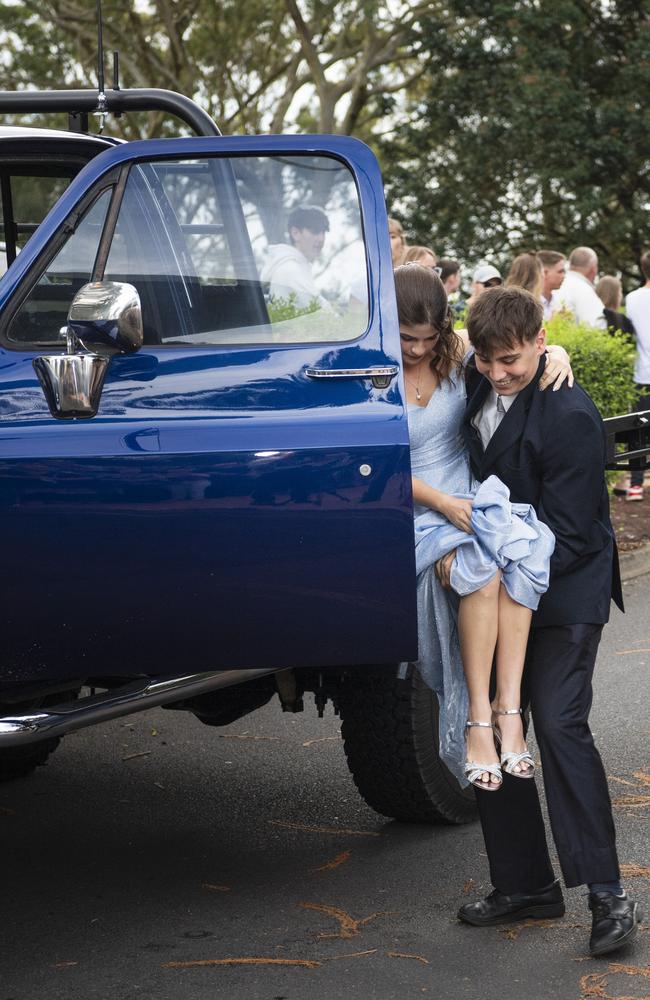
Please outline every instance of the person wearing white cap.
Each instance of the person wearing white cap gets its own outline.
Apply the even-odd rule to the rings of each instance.
[[[490,264],[483,263],[479,265],[473,272],[471,287],[471,294],[466,304],[468,308],[485,289],[503,284],[503,278],[497,268]]]

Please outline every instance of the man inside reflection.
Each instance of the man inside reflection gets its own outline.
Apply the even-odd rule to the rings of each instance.
[[[276,304],[280,303],[301,310],[326,307],[327,303],[315,282],[311,266],[321,253],[329,227],[329,221],[324,211],[317,206],[303,205],[292,210],[287,221],[289,243],[273,244],[268,247],[267,256],[261,274],[262,282],[268,282],[270,297]]]

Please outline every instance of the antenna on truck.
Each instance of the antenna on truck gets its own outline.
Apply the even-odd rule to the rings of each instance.
[[[102,133],[107,113],[107,101],[104,86],[104,63],[102,11],[101,0],[96,0],[97,21],[98,31],[98,67],[97,71],[98,85],[97,107],[95,113],[99,120],[99,133]]]

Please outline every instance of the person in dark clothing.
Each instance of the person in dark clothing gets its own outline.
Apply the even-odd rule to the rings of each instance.
[[[521,703],[530,705],[540,752],[551,825],[566,887],[588,884],[592,915],[591,954],[606,954],[633,939],[641,914],[620,885],[614,826],[605,772],[588,725],[592,696],[592,676],[600,637],[613,598],[622,610],[622,594],[605,477],[605,433],[600,415],[587,393],[578,386],[541,394],[537,384],[544,370],[545,338],[541,304],[523,288],[497,288],[485,290],[470,310],[467,330],[476,354],[468,363],[466,378],[468,398],[463,430],[475,477],[481,481],[494,473],[509,487],[512,502],[531,503],[540,519],[555,533],[556,545],[551,561],[550,585],[534,615],[528,647]],[[485,899],[462,906],[457,916],[466,923],[481,926],[565,913],[562,893],[551,866],[535,780],[523,781],[506,774],[498,794],[477,796],[494,891]],[[437,567],[441,581],[446,584],[454,554],[450,553]],[[493,420],[493,410],[500,411],[500,420]]]
[[[614,276],[604,275],[596,285],[596,292],[603,303],[607,329],[610,333],[618,331],[626,335],[630,342],[634,343],[636,333],[633,323],[625,314],[620,311],[623,298],[623,292],[620,280]]]

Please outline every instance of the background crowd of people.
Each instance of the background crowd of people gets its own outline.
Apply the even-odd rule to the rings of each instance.
[[[599,264],[597,252],[588,246],[577,247],[568,254],[555,250],[541,250],[524,252],[515,257],[505,275],[492,263],[485,261],[477,265],[471,274],[468,296],[462,292],[462,266],[460,261],[449,258],[438,258],[434,249],[427,246],[409,246],[402,225],[392,217],[389,221],[392,258],[394,267],[413,261],[435,269],[443,282],[451,307],[458,317],[464,317],[477,298],[487,289],[498,285],[521,287],[531,292],[542,303],[545,321],[560,313],[572,316],[576,323],[627,337],[634,342],[636,349],[634,380],[637,393],[637,411],[650,410],[650,249],[640,259],[641,286],[624,296],[621,280],[615,275],[599,275]],[[624,492],[627,500],[642,501],[644,497],[644,468],[640,466],[633,472]]]

